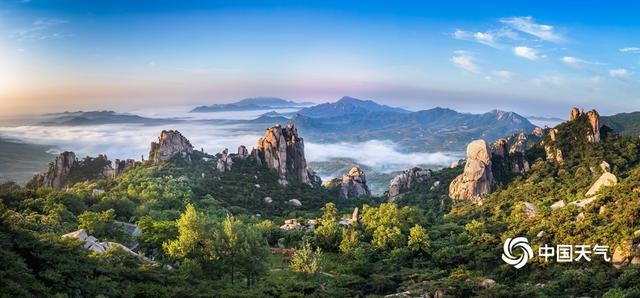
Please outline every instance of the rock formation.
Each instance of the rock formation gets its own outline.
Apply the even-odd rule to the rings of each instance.
[[[243,159],[249,156],[249,153],[247,149],[244,145],[241,145],[238,147],[237,154],[238,157]]]
[[[549,145],[547,145],[544,147],[546,155],[546,160],[551,161],[555,161],[561,164],[565,161],[564,160],[563,154],[561,150]]]
[[[527,139],[527,135],[523,132],[518,134],[510,136],[506,138],[499,139],[494,142],[491,147],[492,153],[500,158],[499,160],[502,161],[502,166],[506,167],[510,172],[518,174],[524,174],[528,172],[530,168],[529,164],[525,157]]]
[[[432,175],[431,170],[415,167],[404,171],[400,174],[393,178],[390,182],[389,189],[388,193],[389,201],[393,201],[404,191],[410,189],[413,185],[418,184],[423,182]]]
[[[265,165],[270,168],[277,170],[280,178],[278,182],[282,185],[287,185],[289,181],[294,181],[318,187],[321,183],[320,178],[315,175],[308,167],[305,159],[303,138],[300,138],[296,129],[293,124],[289,124],[282,128],[279,124],[265,130],[265,136],[259,139],[257,146],[252,153],[256,157],[259,164]]]
[[[592,143],[595,143],[600,141],[600,118],[598,112],[595,110],[591,110],[593,111],[588,111],[586,115],[589,123],[591,127],[591,131],[588,135],[588,141]]]
[[[571,111],[569,121],[574,121],[583,116],[585,116],[591,128],[590,132],[587,133],[587,140],[592,143],[596,143],[600,141],[600,125],[601,127],[599,113],[595,109],[587,112],[580,110],[575,106]]]
[[[133,167],[135,165],[135,161],[132,159],[128,159],[124,160],[116,159],[114,163],[113,178],[117,177],[121,174],[126,170]]]
[[[617,184],[618,181],[616,176],[613,174],[608,172],[604,172],[599,178],[589,189],[585,194],[586,198],[587,197],[595,196],[596,194],[602,187],[607,186],[611,186]]]
[[[50,163],[48,169],[44,172],[35,176],[33,181],[36,187],[45,187],[59,189],[65,187],[66,179],[70,173],[72,168],[77,162],[76,156],[74,152],[66,151],[59,155],[55,158],[54,162]]]
[[[493,178],[493,174],[491,169],[492,165],[490,157],[490,151],[487,143],[483,140],[474,140],[467,147],[467,160],[465,164],[464,172],[453,180],[449,187],[449,195],[452,199],[465,200],[479,200],[481,196],[492,192],[494,182]]]
[[[62,235],[63,238],[72,238],[77,239],[83,242],[83,248],[91,250],[99,254],[106,252],[109,248],[118,247],[127,252],[136,256],[138,256],[136,253],[127,247],[119,243],[113,242],[101,242],[96,238],[88,234],[85,229],[81,229],[67,234]]]
[[[228,149],[225,149],[222,153],[220,158],[218,158],[217,162],[216,169],[221,172],[230,171],[233,164],[233,161],[231,157],[228,153]]]
[[[172,130],[163,130],[160,135],[157,142],[152,142],[150,146],[149,160],[153,161],[155,163],[163,162],[169,160],[174,156],[180,154],[187,162],[191,162],[191,156],[193,152],[193,147],[189,141],[180,132]]]
[[[369,196],[371,193],[366,183],[366,176],[364,172],[357,166],[353,166],[347,174],[343,176],[342,182],[339,194],[339,197],[343,199],[356,198],[365,195]]]

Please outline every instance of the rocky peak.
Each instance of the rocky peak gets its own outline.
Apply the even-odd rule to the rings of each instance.
[[[157,142],[151,142],[150,148],[149,159],[155,163],[163,162],[169,160],[175,155],[179,154],[189,162],[191,161],[191,155],[193,152],[193,147],[187,138],[184,137],[179,131],[169,130],[163,130],[160,135]]]
[[[252,153],[256,156],[258,163],[278,171],[280,184],[287,185],[289,181],[295,181],[314,186],[318,186],[321,184],[320,180],[308,167],[305,159],[303,138],[299,137],[297,130],[293,124],[289,124],[284,127],[278,124],[265,130],[265,136],[259,139],[256,148]]]
[[[365,195],[369,196],[371,193],[366,183],[366,176],[363,170],[358,167],[354,165],[347,174],[344,175],[342,181],[339,196],[344,199],[352,198],[356,198]]]
[[[586,112],[587,119],[591,127],[591,131],[588,135],[587,137],[589,142],[594,143],[596,143],[600,141],[600,117],[597,111],[595,109],[590,111]]]
[[[492,163],[490,157],[490,148],[484,140],[474,140],[467,147],[467,159],[465,165],[464,172],[454,179],[451,183],[449,189],[449,195],[452,199],[465,200],[479,200],[481,196],[492,192],[494,182],[492,170]]]
[[[36,187],[45,187],[59,189],[64,188],[66,179],[71,171],[72,167],[76,164],[77,160],[75,153],[69,151],[65,151],[57,156],[53,162],[49,164],[49,166],[46,171],[35,176],[33,181]]]
[[[126,170],[133,167],[135,165],[135,161],[132,159],[128,159],[124,160],[116,159],[114,163],[113,174],[113,179],[121,174]]]
[[[600,117],[598,112],[594,109],[585,113],[584,111],[574,107],[571,111],[569,121],[574,121],[581,117],[586,117],[587,121],[591,127],[591,131],[587,135],[587,140],[592,143],[596,143],[600,141]]]
[[[217,170],[221,172],[230,171],[233,164],[233,161],[231,157],[228,153],[228,149],[225,149],[222,153],[220,157],[218,159],[216,166]]]
[[[393,201],[400,195],[405,191],[410,189],[412,186],[423,182],[432,175],[432,171],[428,169],[424,169],[419,167],[413,167],[413,168],[405,170],[401,173],[393,178],[390,182],[388,195],[389,201]]]
[[[237,150],[237,156],[243,159],[249,156],[249,154],[248,150],[244,145],[240,145]]]
[[[530,167],[528,161],[525,159],[526,145],[528,137],[524,132],[497,140],[491,145],[492,154],[498,157],[501,162],[502,166],[506,167],[510,172],[518,174],[524,174],[528,172]]]

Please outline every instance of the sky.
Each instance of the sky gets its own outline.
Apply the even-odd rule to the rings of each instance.
[[[632,2],[590,1],[555,3],[560,1],[501,1],[450,1],[439,3],[396,1],[89,1],[0,0],[0,115],[9,115],[77,110],[110,109],[125,112],[133,109],[231,102],[245,97],[274,96],[303,101],[327,102],[347,95],[416,110],[443,106],[466,112],[482,112],[497,108],[528,115],[565,117],[570,107],[597,108],[603,115],[640,109],[640,5]]]

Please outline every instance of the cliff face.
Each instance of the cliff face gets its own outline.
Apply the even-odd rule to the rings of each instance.
[[[343,177],[339,195],[341,199],[356,198],[365,195],[369,196],[371,193],[366,183],[366,176],[364,172],[358,166],[353,166],[349,172],[345,175]]]
[[[491,145],[492,154],[498,157],[501,162],[502,160],[502,166],[506,167],[511,173],[520,174],[524,174],[528,172],[530,168],[529,162],[525,159],[526,148],[526,144],[528,137],[524,132],[497,140]]]
[[[77,161],[76,156],[74,152],[65,151],[56,157],[56,159],[51,163],[46,171],[42,173],[35,176],[33,181],[37,187],[44,187],[60,189],[64,187],[66,178],[68,177],[70,173],[72,168]]]
[[[187,138],[184,137],[180,132],[172,130],[163,130],[160,135],[157,142],[152,142],[150,146],[149,160],[153,161],[155,163],[163,162],[169,160],[174,156],[179,154],[188,162],[190,162],[193,151],[193,147]]]
[[[449,188],[449,195],[452,199],[465,200],[479,200],[481,196],[492,192],[494,182],[492,170],[492,165],[489,148],[487,144],[484,140],[474,140],[467,147],[467,159],[465,165],[464,172],[452,181]]]
[[[424,169],[419,167],[415,167],[404,171],[392,179],[389,186],[389,191],[388,193],[389,201],[393,201],[404,191],[410,189],[412,185],[418,184],[423,182],[432,175],[432,171],[428,169]]]
[[[294,181],[318,187],[321,183],[320,178],[315,175],[308,167],[305,159],[303,138],[300,138],[296,129],[293,124],[289,124],[284,127],[277,125],[266,129],[264,138],[259,138],[256,149],[251,153],[256,156],[258,163],[277,170],[280,178],[278,182],[282,185],[287,185],[289,181]]]

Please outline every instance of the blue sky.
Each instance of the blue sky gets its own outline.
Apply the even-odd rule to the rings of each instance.
[[[345,95],[373,99],[383,103],[417,109],[443,106],[469,112],[486,111],[495,108],[515,111],[527,115],[564,116],[572,105],[598,109],[604,114],[640,109],[640,20],[637,16],[638,4],[619,2],[554,3],[550,1],[534,1],[511,4],[486,1],[436,3],[385,1],[187,1],[21,1],[1,0],[0,5],[0,114],[86,109],[112,108],[123,111],[150,105],[184,105],[225,102],[251,96],[274,96],[307,101],[329,101]]]

